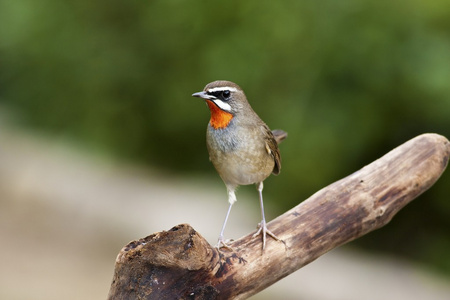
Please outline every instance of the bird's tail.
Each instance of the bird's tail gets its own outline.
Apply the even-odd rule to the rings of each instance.
[[[286,132],[282,130],[276,129],[271,131],[278,145],[279,144],[287,137],[287,132]]]

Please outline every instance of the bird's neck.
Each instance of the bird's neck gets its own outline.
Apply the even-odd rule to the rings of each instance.
[[[211,113],[210,125],[215,129],[219,129],[226,128],[232,120],[233,116],[231,113],[223,111],[223,110],[218,107],[211,101],[206,101]]]

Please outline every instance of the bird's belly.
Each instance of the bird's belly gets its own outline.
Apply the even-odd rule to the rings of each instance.
[[[242,144],[238,143],[233,148],[223,149],[211,142],[208,147],[210,159],[220,176],[226,184],[239,185],[246,185],[261,182],[265,179],[272,173],[274,166],[274,159],[267,152],[264,146],[256,143],[246,143]]]
[[[227,156],[219,162],[214,164],[214,166],[225,183],[229,183],[235,185],[245,185],[257,183],[264,181],[272,172],[274,165],[273,159],[262,159],[258,158],[255,160],[235,155],[230,155],[234,157]]]

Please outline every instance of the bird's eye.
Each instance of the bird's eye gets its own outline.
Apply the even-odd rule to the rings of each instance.
[[[231,94],[232,93],[228,90],[224,90],[222,93],[222,95],[224,100],[228,100],[230,98]]]

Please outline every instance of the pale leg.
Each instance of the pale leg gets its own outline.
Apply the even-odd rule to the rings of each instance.
[[[216,246],[217,249],[220,249],[222,246],[227,248],[232,249],[231,247],[227,245],[225,240],[224,239],[224,231],[230,214],[232,206],[236,200],[235,191],[235,187],[233,186],[227,186],[229,207],[223,224],[218,240],[218,242]]]
[[[262,193],[263,187],[263,182],[261,182],[257,185],[257,189],[259,193],[260,205],[261,210],[262,220],[258,226],[259,228],[257,232],[252,236],[255,237],[258,235],[262,232],[263,244],[263,249],[265,248],[266,238],[266,233],[273,237],[276,240],[280,241],[280,239],[268,229],[266,223],[264,210]]]

